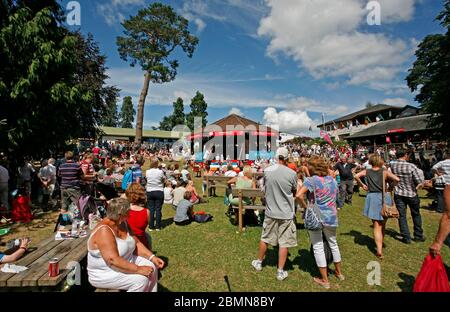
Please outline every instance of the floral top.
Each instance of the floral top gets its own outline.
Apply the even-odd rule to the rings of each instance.
[[[320,210],[321,215],[321,219],[324,226],[337,227],[338,225],[337,209],[336,202],[338,194],[338,187],[336,181],[330,176],[322,177],[315,176],[305,178],[304,185],[310,193],[309,199],[311,203],[314,203],[314,192],[316,199],[316,203]]]

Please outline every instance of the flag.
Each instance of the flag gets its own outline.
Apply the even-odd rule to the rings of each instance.
[[[310,132],[314,131],[312,130],[312,126],[310,126],[309,129]]]
[[[380,121],[384,121],[384,119],[382,115],[380,113],[377,117]]]
[[[356,123],[355,121],[356,126],[359,126],[360,124],[358,120],[356,118]]]
[[[320,135],[328,144],[333,145],[333,143],[329,135],[326,131],[320,131]]]
[[[371,121],[369,117],[367,115],[365,118],[365,123],[364,121],[365,125],[366,125],[370,123],[371,123]]]
[[[333,122],[333,126],[334,130],[337,130],[337,127],[334,121]]]

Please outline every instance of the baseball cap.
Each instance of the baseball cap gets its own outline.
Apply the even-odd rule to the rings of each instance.
[[[289,155],[289,154],[288,150],[284,147],[281,147],[277,149],[276,154],[276,158],[278,158],[282,157],[283,159],[287,159]]]

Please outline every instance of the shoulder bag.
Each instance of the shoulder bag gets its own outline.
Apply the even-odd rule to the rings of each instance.
[[[386,219],[390,218],[394,218],[398,219],[399,217],[399,212],[395,204],[394,199],[393,193],[391,190],[390,193],[392,205],[387,205],[385,199],[386,192],[385,189],[386,185],[386,181],[384,171],[382,172],[383,176],[383,184],[382,191],[383,189],[382,198],[382,209],[381,213],[384,218]]]
[[[316,189],[314,180],[314,176],[313,178],[314,196],[314,201],[313,205],[309,204],[305,212],[304,223],[305,229],[312,231],[318,231],[323,229],[323,225],[322,222],[319,217],[320,213],[320,209],[317,205],[316,198]]]

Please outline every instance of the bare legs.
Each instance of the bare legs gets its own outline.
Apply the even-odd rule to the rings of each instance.
[[[374,238],[377,250],[377,255],[381,260],[383,257],[383,244],[385,233],[386,220],[381,221],[373,220],[373,224]]]
[[[278,265],[278,269],[283,270],[287,259],[288,253],[288,248],[282,247],[280,247],[279,250]],[[258,260],[263,261],[268,247],[267,243],[260,241],[259,248],[258,256]]]

